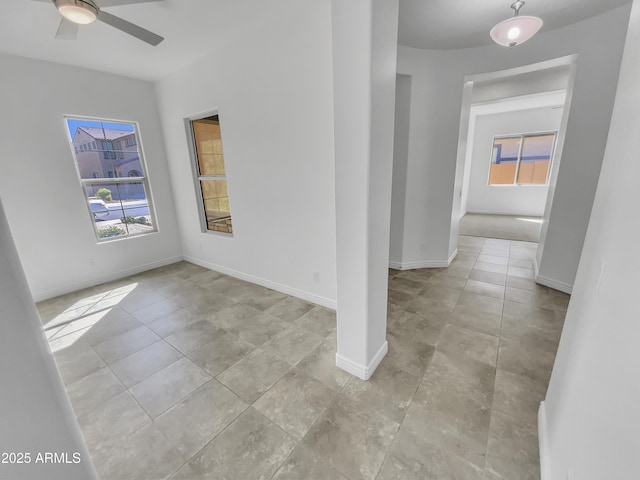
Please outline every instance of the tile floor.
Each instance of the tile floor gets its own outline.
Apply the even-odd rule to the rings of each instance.
[[[390,272],[388,338],[390,351],[370,381],[362,382],[335,367],[335,313],[324,308],[183,262],[40,303],[39,311],[97,471],[102,479],[382,479],[539,479],[536,408],[544,397],[569,297],[533,283],[531,265],[537,244],[460,236],[458,256],[449,268]]]

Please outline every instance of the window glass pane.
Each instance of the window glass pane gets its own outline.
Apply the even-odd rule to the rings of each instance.
[[[494,138],[493,146],[489,182],[490,185],[510,184],[514,183],[521,136],[514,136],[514,137],[498,138]]]
[[[555,138],[555,134],[547,134],[543,135],[525,136],[522,151],[522,155],[518,175],[517,183],[522,184],[546,184]]]
[[[146,233],[154,230],[144,185],[142,182],[132,182],[128,183],[100,183],[84,185],[91,211],[98,233],[100,239],[132,234]]]
[[[220,123],[218,115],[213,115],[202,119],[198,119],[191,122],[196,156],[196,164],[203,200],[204,218],[207,230],[228,233],[232,233],[232,226],[225,167],[221,136]]]
[[[75,119],[67,118],[69,132],[76,156],[76,161],[81,179],[96,178],[113,178],[131,176],[127,173],[131,170],[141,171],[140,162],[140,156],[135,139],[135,125],[127,123],[112,123],[81,119]],[[97,172],[98,176],[93,175]]]
[[[202,180],[200,181],[208,230],[218,231],[228,233],[232,233],[232,226],[226,180],[217,179],[215,180]]]
[[[192,121],[194,134],[199,173],[202,176],[225,175],[224,158],[220,128],[219,119],[217,115],[206,118]]]

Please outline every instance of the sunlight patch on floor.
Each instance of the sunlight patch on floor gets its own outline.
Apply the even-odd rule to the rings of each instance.
[[[100,322],[107,314],[138,286],[137,282],[118,287],[111,290],[79,299],[47,323],[44,328],[52,352],[62,350],[72,345],[77,341],[94,326]]]

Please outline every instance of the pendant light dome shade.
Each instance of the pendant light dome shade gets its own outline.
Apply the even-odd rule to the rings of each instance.
[[[490,36],[497,44],[502,46],[513,47],[523,43],[533,37],[539,31],[543,24],[543,22],[540,18],[532,16],[519,16],[519,9],[524,5],[524,1],[517,1],[510,6],[515,10],[515,16],[500,22],[493,27],[490,32]]]

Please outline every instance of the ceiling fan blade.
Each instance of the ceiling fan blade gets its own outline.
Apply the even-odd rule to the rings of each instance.
[[[135,37],[151,45],[155,46],[164,40],[164,38],[125,20],[110,14],[102,10],[101,9],[98,15],[98,20]]]
[[[70,21],[63,17],[60,22],[58,29],[55,36],[56,39],[72,40],[76,38],[78,31],[78,25]]]
[[[160,2],[165,0],[98,0],[97,2],[101,8],[117,6],[126,5],[145,3]],[[49,0],[40,0],[43,1],[51,1]]]

